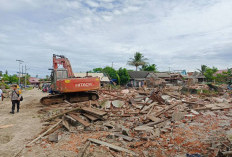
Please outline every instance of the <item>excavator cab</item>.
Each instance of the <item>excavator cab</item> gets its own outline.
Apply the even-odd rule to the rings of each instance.
[[[56,70],[56,74],[57,80],[62,79],[67,79],[68,77],[68,73],[66,69],[62,68],[63,69],[58,69]]]
[[[66,69],[62,68],[58,69],[54,70],[54,68],[51,73],[51,79],[52,87],[51,85],[52,91],[56,92],[54,91],[57,91],[57,84],[56,86],[57,80],[66,79],[68,78],[68,71]]]

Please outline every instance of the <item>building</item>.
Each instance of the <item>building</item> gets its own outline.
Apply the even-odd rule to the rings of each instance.
[[[187,76],[186,77],[187,80],[193,83],[201,83],[206,81],[206,77],[202,74],[199,72],[195,72],[197,71],[193,72],[189,72]]]
[[[148,87],[154,87],[166,82],[170,80],[170,74],[166,73],[157,73],[146,71],[129,71],[130,81],[128,85],[128,86],[135,87],[143,87],[141,86],[146,85]]]
[[[30,76],[29,81],[31,85],[35,85],[35,86],[40,84],[40,80],[39,82],[40,79],[35,77],[31,77]]]
[[[83,78],[86,77],[99,77],[100,79],[101,84],[103,87],[103,85],[111,83],[110,82],[110,80],[108,76],[107,76],[103,73],[74,73],[75,77]]]
[[[178,73],[172,73],[171,75],[170,73],[170,78],[169,82],[173,84],[177,84],[175,85],[179,84],[182,84],[184,82],[184,78],[182,74]]]
[[[130,77],[130,84],[129,82],[128,86],[135,87],[141,87],[143,86],[146,79],[149,74],[153,72],[143,71],[129,71],[128,73]]]
[[[215,75],[220,74],[227,73],[229,71],[227,70],[231,70],[232,72],[232,68],[230,68],[230,69],[218,70],[215,74]]]

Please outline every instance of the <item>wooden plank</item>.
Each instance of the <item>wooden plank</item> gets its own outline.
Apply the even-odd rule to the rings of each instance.
[[[10,125],[6,125],[0,126],[0,129],[2,129],[14,126],[13,124],[8,124]]]
[[[40,135],[35,139],[26,145],[27,146],[29,146],[41,138],[54,128],[58,126],[58,125],[63,121],[61,120],[59,121],[54,125],[51,127],[46,131]]]
[[[195,102],[191,102],[182,100],[182,103],[185,103],[195,105],[202,105],[202,106],[206,104]]]
[[[166,121],[170,119],[162,119],[164,120],[155,121],[157,122],[151,122],[144,125],[148,126],[152,126],[153,128],[153,126]]]
[[[93,116],[86,113],[82,113],[82,115],[86,117],[92,121],[94,121],[98,120],[98,118]]]
[[[62,121],[63,126],[70,132],[70,126],[68,122],[65,118],[65,116],[63,116]]]
[[[154,122],[160,121],[160,118],[155,117],[151,114],[146,117]]]
[[[117,137],[121,137],[125,140],[130,142],[134,140],[132,137],[126,136],[118,133],[114,133],[115,136]]]
[[[159,113],[155,115],[157,117],[161,115],[171,109],[177,106],[177,105],[181,105],[178,103],[173,105],[172,105],[166,109],[164,109]]]
[[[106,142],[101,141],[96,139],[89,138],[88,140],[94,143],[102,145],[110,148],[114,150],[119,151],[125,152],[133,155],[138,156],[138,154],[136,154],[136,153],[132,151],[118,146],[111,144],[110,144]]]
[[[74,119],[76,120],[86,127],[90,126],[90,123],[89,123],[78,116],[77,116],[73,114],[67,114],[70,116]]]
[[[224,156],[225,155],[232,155],[232,151],[225,151],[227,152],[222,152]]]
[[[82,110],[88,113],[91,113],[99,116],[103,116],[107,114],[107,113],[98,109],[86,107],[83,107]]]
[[[211,110],[213,108],[211,107],[204,107],[200,108],[195,108],[193,109],[199,111],[202,110]]]
[[[22,151],[23,151],[25,147],[32,146],[30,145],[37,141],[44,136],[49,132],[58,126],[62,121],[61,119],[59,122],[58,122],[54,125],[48,129],[48,130],[41,134],[36,138],[32,141],[22,147],[13,157],[18,157]]]
[[[228,106],[229,107],[212,107],[211,111],[212,110],[220,110],[227,109],[231,109],[232,107]]]
[[[136,131],[150,131],[154,129],[154,128],[147,125],[141,125],[143,126],[138,126],[133,129]]]
[[[127,99],[116,95],[114,94],[102,91],[102,93],[112,96],[113,96],[119,99],[127,101]]]
[[[87,141],[87,142],[82,149],[78,154],[78,157],[83,157],[86,151],[90,144],[90,141]]]
[[[67,111],[64,112],[54,116],[45,120],[45,121],[49,121],[55,119],[55,118],[63,116],[63,115],[68,113],[71,112],[79,110],[81,110],[81,108],[79,107],[77,108],[75,108],[71,110]]]

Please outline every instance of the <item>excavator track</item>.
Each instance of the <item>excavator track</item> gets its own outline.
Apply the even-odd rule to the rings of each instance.
[[[99,99],[99,97],[97,93],[95,92],[80,92],[76,93],[72,93],[62,94],[49,95],[40,99],[40,103],[46,106],[52,105],[55,104],[63,103],[64,101],[65,100],[71,103],[84,102],[84,101],[95,100]]]

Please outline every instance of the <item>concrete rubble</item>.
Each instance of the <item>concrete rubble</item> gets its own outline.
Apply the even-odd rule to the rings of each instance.
[[[206,156],[211,157],[215,156],[222,157],[231,156],[232,146],[232,100],[231,92],[220,88],[220,92],[201,92],[204,90],[209,90],[215,86],[199,85],[195,85],[181,90],[180,86],[167,86],[162,88],[146,89],[121,89],[113,90],[103,89],[99,91],[100,97],[98,101],[91,101],[71,104],[65,103],[44,107],[40,110],[41,118],[44,122],[44,132],[61,119],[62,123],[50,131],[41,139],[40,144],[45,149],[51,145],[62,150],[74,151],[79,156],[102,156],[102,154],[109,156],[151,156],[160,157],[171,156],[175,157],[180,156]]]

